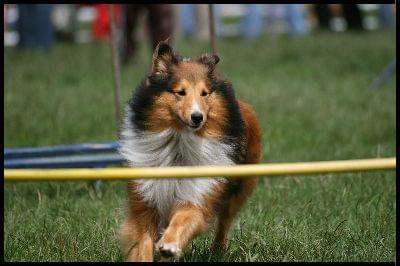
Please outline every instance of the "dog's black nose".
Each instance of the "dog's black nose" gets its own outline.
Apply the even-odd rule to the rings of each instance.
[[[203,117],[202,113],[198,112],[193,113],[191,115],[191,119],[193,123],[197,125],[198,124],[199,124],[203,121]]]

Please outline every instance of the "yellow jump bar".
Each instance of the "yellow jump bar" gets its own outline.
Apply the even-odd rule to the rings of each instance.
[[[289,163],[255,164],[228,166],[204,166],[182,167],[124,168],[84,169],[4,169],[4,181],[71,181],[94,180],[120,180],[141,179],[164,178],[182,178],[205,177],[218,177],[222,176],[227,177],[258,176],[301,175],[319,174],[339,172],[352,172],[369,171],[390,170],[396,168],[396,158],[371,159],[332,161]]]

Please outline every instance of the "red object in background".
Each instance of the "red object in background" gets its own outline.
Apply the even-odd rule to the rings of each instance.
[[[93,35],[94,38],[98,40],[108,40],[110,35],[109,18],[109,9],[108,4],[98,4],[94,5],[96,12],[96,17],[93,23],[92,29]],[[115,21],[116,24],[119,25],[121,20],[121,5],[117,4],[113,4],[113,9]]]

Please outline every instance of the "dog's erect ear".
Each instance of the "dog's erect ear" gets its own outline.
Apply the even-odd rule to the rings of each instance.
[[[212,72],[215,68],[215,66],[219,61],[220,60],[218,56],[216,55],[214,55],[204,54],[200,56],[198,60],[200,63],[204,64],[209,67],[209,68]]]
[[[172,48],[168,43],[168,39],[165,41],[161,41],[157,46],[153,54],[152,65],[152,73],[158,74],[167,73],[168,70],[171,65],[177,63],[177,61],[176,57]]]

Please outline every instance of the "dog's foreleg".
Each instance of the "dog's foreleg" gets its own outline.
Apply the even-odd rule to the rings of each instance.
[[[124,256],[126,261],[133,262],[153,262],[153,255],[154,239],[149,231],[150,225],[146,225],[133,220],[127,220],[124,224],[119,233],[119,237],[122,243],[122,252]]]
[[[192,205],[185,205],[176,207],[172,213],[171,218],[169,225],[163,235],[159,241],[156,245],[156,248],[160,253],[162,257],[172,257],[177,258],[181,256],[183,251],[191,239],[198,234],[205,231],[208,224],[205,219],[204,214],[200,208]]]

